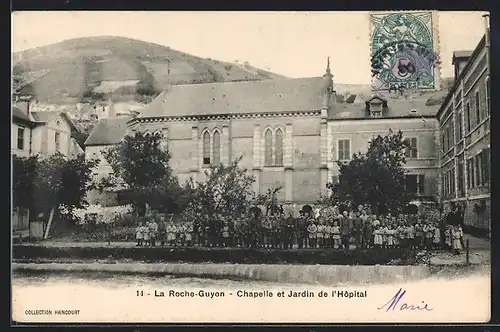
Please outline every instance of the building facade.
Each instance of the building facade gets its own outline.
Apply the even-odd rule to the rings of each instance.
[[[72,131],[77,129],[66,113],[58,111],[37,111],[30,108],[30,102],[20,102],[12,107],[11,134],[11,154],[21,157],[28,157],[37,155],[43,158],[56,153],[60,153],[68,158],[72,158],[84,153],[82,149],[75,140],[71,137]],[[30,236],[30,212],[27,208],[20,206],[14,206],[12,210],[12,227],[14,236],[22,238]]]
[[[11,135],[11,149],[12,153],[18,156],[27,157],[35,155],[46,156],[59,152],[67,157],[73,157],[84,152],[70,135],[76,128],[72,121],[65,112],[57,111],[38,111],[30,109],[29,103],[20,103],[12,108]]]
[[[408,183],[416,196],[430,198],[435,196],[437,181],[438,159],[436,146],[438,142],[438,123],[435,117],[438,107],[426,106],[425,101],[405,100],[386,100],[377,96],[365,102],[350,104],[340,104],[336,102],[333,80],[328,67],[323,77],[258,81],[181,85],[169,87],[163,92],[137,116],[126,121],[128,129],[123,128],[124,120],[115,120],[114,128],[122,127],[114,132],[104,123],[112,118],[101,120],[86,142],[86,150],[90,157],[92,149],[116,143],[124,135],[139,131],[152,134],[161,133],[163,138],[162,144],[171,154],[171,166],[182,184],[188,178],[203,182],[206,168],[219,163],[228,164],[236,158],[241,158],[240,166],[250,171],[256,178],[254,192],[262,193],[275,186],[282,186],[277,199],[283,204],[314,204],[326,190],[326,186],[338,173],[337,160],[349,160],[353,153],[366,150],[371,138],[378,135],[385,135],[392,131],[402,130],[412,143],[412,150],[408,152]],[[111,170],[109,166],[102,164],[102,175]]]
[[[491,190],[490,171],[490,118],[491,108],[490,97],[489,36],[485,34],[473,52],[455,52],[453,62],[455,69],[455,82],[438,113],[441,145],[440,154],[440,196],[443,203],[458,202],[464,207],[464,224],[490,232],[491,222],[490,209],[491,205],[490,194]]]

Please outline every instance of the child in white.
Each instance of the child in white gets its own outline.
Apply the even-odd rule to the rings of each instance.
[[[191,246],[192,244],[192,238],[193,228],[193,224],[192,222],[188,222],[185,229],[185,239],[188,246]]]
[[[324,233],[324,237],[325,247],[329,247],[328,248],[332,247],[332,242],[331,244],[332,238],[332,230],[331,221],[325,225]]]
[[[454,253],[457,255],[460,254],[460,250],[463,250],[462,245],[460,240],[463,235],[463,232],[461,227],[460,226],[456,226],[452,228],[452,241]]]
[[[433,247],[436,249],[439,248],[441,240],[441,232],[439,227],[436,226],[438,225],[434,225],[433,243]]]
[[[316,238],[317,226],[313,223],[315,222],[311,222],[308,226],[307,228],[309,240],[310,246],[312,248],[316,248]]]
[[[182,247],[183,246],[185,245],[185,228],[184,224],[180,224],[179,226],[178,224],[176,231],[177,229],[177,238],[180,239],[180,243]]]
[[[338,248],[340,247],[341,243],[340,226],[339,228],[338,221],[335,221],[331,229],[333,241],[333,247],[337,249]]]
[[[425,233],[425,242],[427,250],[432,248],[433,237],[434,235],[434,229],[435,229],[434,225],[430,223],[426,223],[425,227],[424,225]]]
[[[320,219],[319,223],[317,227],[316,238],[317,236],[318,246],[319,248],[323,248],[324,242],[324,228],[323,221]]]
[[[445,243],[447,247],[451,248],[452,244],[452,238],[451,227],[449,226],[447,226],[445,232]]]
[[[144,238],[143,229],[141,222],[136,228],[136,234],[137,246],[142,246]]]
[[[148,224],[146,224],[142,226],[143,234],[144,243],[147,247],[150,244],[151,240],[151,235],[150,230],[148,226]]]
[[[168,227],[167,236],[168,241],[170,246],[174,246],[176,242],[176,229],[174,224],[172,223],[170,223]]]
[[[410,247],[411,248],[415,246],[415,230],[414,225],[413,225],[409,223],[406,227],[406,236],[408,244]]]
[[[386,230],[386,235],[387,241],[386,239],[386,244],[388,248],[392,248],[394,245],[394,237],[395,231],[393,227],[394,227],[392,223],[389,223]]]
[[[383,237],[381,227],[380,225],[376,225],[378,226],[374,227],[374,245],[375,247],[380,248],[383,244]]]
[[[400,221],[400,223],[398,226],[397,230],[398,238],[398,242],[400,247],[405,247],[406,235],[406,228],[404,224],[404,221]]]
[[[387,234],[388,228],[385,223],[381,223],[381,225],[379,229],[382,240],[381,246],[385,248],[387,244],[388,238],[388,232]]]

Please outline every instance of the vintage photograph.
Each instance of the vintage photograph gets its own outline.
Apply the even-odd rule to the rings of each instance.
[[[490,206],[490,33],[488,12],[421,11],[347,12],[160,12],[24,11],[12,13],[12,115],[11,119],[12,203],[12,323],[70,322],[95,323],[254,323],[487,322],[490,318]]]

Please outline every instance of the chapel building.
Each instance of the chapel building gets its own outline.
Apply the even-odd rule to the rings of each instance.
[[[425,100],[389,100],[376,96],[362,103],[337,103],[333,78],[328,64],[325,74],[319,77],[290,79],[181,85],[171,86],[164,90],[156,99],[133,118],[105,119],[97,125],[85,144],[90,157],[99,157],[99,147],[118,143],[122,138],[114,136],[140,131],[152,134],[161,133],[163,138],[162,145],[172,156],[170,164],[181,183],[190,178],[196,181],[204,181],[204,171],[212,165],[220,163],[227,164],[241,156],[240,166],[250,171],[255,177],[254,189],[256,193],[265,193],[267,189],[278,185],[283,187],[278,196],[280,204],[314,204],[326,190],[327,183],[335,180],[338,173],[337,161],[349,161],[353,153],[366,150],[370,140],[378,135],[386,135],[391,131],[402,130],[406,138],[410,139],[411,148],[407,153],[407,185],[416,198],[422,200],[434,199],[437,191],[438,165],[438,124],[436,116],[439,106],[425,106]],[[104,165],[99,169],[105,173],[111,169]],[[118,126],[116,130],[109,127],[114,124]]]

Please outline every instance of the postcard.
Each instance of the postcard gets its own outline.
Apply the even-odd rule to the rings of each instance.
[[[21,11],[12,13],[12,231],[12,323],[466,323],[489,322],[491,313],[490,236],[491,225],[490,98],[490,37],[488,12],[401,11],[339,12],[161,12]]]

